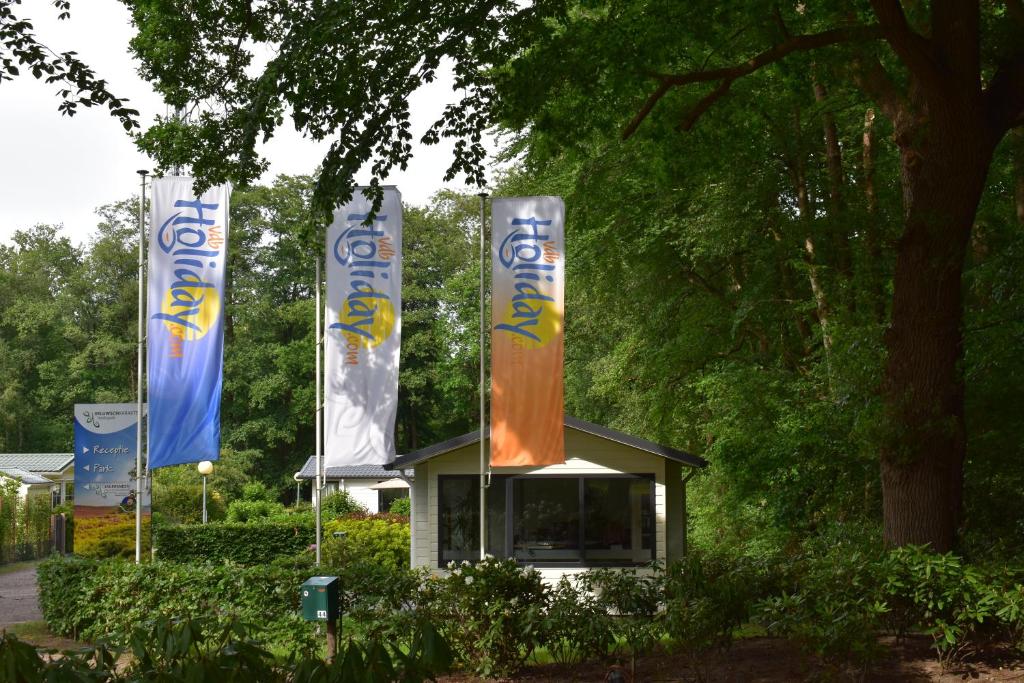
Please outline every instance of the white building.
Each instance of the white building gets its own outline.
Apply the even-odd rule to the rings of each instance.
[[[74,482],[74,456],[70,453],[27,453],[25,454],[0,454],[0,476],[21,480],[20,497],[49,494],[52,506],[73,500]]]
[[[565,463],[540,467],[492,467],[486,492],[487,552],[497,557],[511,557],[537,568],[549,582],[560,576],[600,566],[613,567],[640,566],[655,561],[673,562],[686,553],[686,482],[693,473],[709,464],[700,457],[567,416],[565,420]],[[397,457],[390,469],[413,468],[415,473],[412,494],[412,565],[441,570],[451,561],[479,559],[480,475],[479,431]]]
[[[346,491],[356,501],[365,507],[370,513],[387,512],[392,501],[397,498],[409,496],[409,482],[405,479],[411,479],[412,472],[396,472],[377,465],[359,465],[357,466],[331,467],[326,468],[324,497],[340,490]],[[298,481],[316,481],[316,466],[315,457],[311,456],[295,476]]]

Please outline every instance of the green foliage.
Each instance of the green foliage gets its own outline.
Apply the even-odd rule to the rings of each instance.
[[[707,678],[707,672],[702,669],[708,662],[707,654],[714,651],[723,652],[732,647],[734,631],[749,621],[754,602],[777,591],[780,581],[778,567],[770,562],[706,557],[696,553],[666,568],[665,582],[664,610],[658,617],[675,650],[682,653],[691,668],[702,678]]]
[[[551,592],[545,616],[544,633],[544,645],[554,661],[560,664],[576,664],[592,659],[604,657],[614,642],[612,619],[597,599],[588,591],[578,589],[569,577],[563,576]]]
[[[258,499],[242,499],[233,501],[229,504],[225,520],[230,523],[244,523],[284,515],[285,507],[280,503],[257,498]]]
[[[388,511],[392,514],[408,517],[411,515],[411,498],[406,497],[396,499],[392,502]]]
[[[244,484],[242,488],[242,500],[249,501],[276,502],[274,492],[269,489],[262,481],[251,481]]]
[[[299,617],[299,587],[310,574],[309,570],[272,565],[251,567],[233,565],[183,564],[159,561],[142,565],[115,559],[99,560],[53,557],[39,565],[40,606],[50,631],[64,635],[72,635],[88,640],[124,644],[135,626],[162,616],[173,619],[210,618],[222,625],[237,619],[247,623],[260,624],[265,638],[271,642],[308,653],[316,644],[313,627]]]
[[[359,519],[342,517],[324,524],[324,544],[322,555],[324,562],[330,566],[343,566],[355,560],[369,561],[387,569],[408,568],[411,548],[410,527],[408,521],[394,521],[376,518]],[[334,537],[335,533],[344,534],[344,537]]]
[[[292,556],[304,551],[315,542],[315,527],[307,515],[295,515],[293,519],[268,520],[245,524],[228,522],[158,527],[155,540],[158,559],[172,562],[193,563],[213,562],[218,563],[227,561],[243,565],[258,565],[267,563],[278,557]]]
[[[805,651],[838,668],[849,668],[863,677],[883,653],[877,638],[884,629],[901,636],[916,631],[930,634],[938,660],[944,667],[975,654],[994,642],[1008,642],[1020,646],[1024,569],[971,565],[951,553],[935,554],[922,547],[909,546],[887,552],[865,553],[842,548],[827,553],[804,557],[785,590],[754,605],[754,617],[772,633],[792,639]]]
[[[599,606],[608,614],[613,616],[611,627],[616,638],[624,642],[631,658],[631,671],[635,674],[636,659],[647,653],[656,645],[662,634],[662,627],[657,617],[664,596],[665,578],[663,570],[657,566],[646,569],[592,569],[579,577],[580,585],[585,591],[595,595]]]
[[[756,618],[770,633],[783,636],[794,642],[806,652],[818,656],[827,664],[841,668],[851,667],[862,679],[882,654],[878,636],[889,609],[885,593],[881,589],[879,559],[855,553],[836,553],[811,561],[799,578],[798,588],[763,600],[754,607]]]
[[[311,653],[293,653],[281,663],[257,637],[263,635],[255,627],[233,620],[200,619],[180,621],[158,618],[133,629],[123,649],[111,649],[105,644],[83,650],[58,653],[51,650],[40,651],[10,635],[0,633],[0,671],[5,671],[11,680],[28,682],[57,681],[104,683],[155,683],[165,681],[191,681],[222,680],[230,682],[255,681],[270,683],[305,681],[312,683],[388,683],[400,681],[414,683],[431,680],[451,666],[451,653],[443,639],[430,624],[420,624],[407,651],[388,641],[375,640],[362,644],[351,641],[341,647],[338,657],[330,664]]]
[[[1019,642],[1021,621],[1019,608],[1024,572],[1019,569],[986,570],[981,567],[969,565],[952,553],[936,554],[923,547],[908,546],[890,552],[882,565],[883,574],[881,588],[889,599],[892,615],[892,627],[900,634],[914,627],[923,628],[931,637],[940,661],[945,665],[961,660],[974,654],[992,641],[1008,637],[1013,642]]]
[[[425,582],[419,597],[420,609],[431,622],[436,624],[462,662],[476,674],[486,677],[508,677],[515,673],[543,639],[544,615],[548,591],[536,569],[519,567],[515,561],[488,558],[475,564],[450,565],[449,573],[440,577],[432,577]]]
[[[353,498],[349,492],[345,490],[339,490],[325,496],[322,500],[322,515],[324,519],[336,519],[354,513],[366,513],[367,511],[365,507]]]
[[[74,540],[74,552],[83,557],[99,559],[111,557],[135,558],[135,521],[133,517],[124,515],[113,517],[81,518],[75,523]],[[142,544],[141,553],[143,558],[148,559],[151,551],[151,520],[144,515],[141,530]]]

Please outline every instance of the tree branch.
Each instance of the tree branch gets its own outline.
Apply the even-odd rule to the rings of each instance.
[[[713,103],[727,92],[732,82],[761,68],[778,61],[795,52],[808,51],[837,44],[878,39],[884,37],[882,27],[877,25],[860,25],[829,30],[820,33],[794,36],[779,43],[743,63],[729,67],[691,72],[684,74],[656,74],[659,84],[656,90],[650,95],[641,109],[625,128],[621,137],[625,140],[632,136],[642,122],[650,113],[655,105],[671,88],[704,82],[720,82],[719,86],[710,94],[702,99],[685,118],[681,127],[688,129]]]
[[[871,5],[886,33],[886,40],[917,80],[926,86],[929,92],[942,92],[943,79],[934,61],[929,41],[912,29],[908,23],[899,0],[871,0]]]
[[[858,87],[866,93],[879,107],[885,115],[893,124],[898,138],[910,121],[910,106],[903,94],[897,87],[885,69],[875,56],[862,54],[857,56],[853,63],[853,77]]]

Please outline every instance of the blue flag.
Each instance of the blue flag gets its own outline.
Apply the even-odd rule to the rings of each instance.
[[[149,462],[151,468],[218,459],[220,448],[220,408],[223,362],[224,279],[227,257],[229,185],[216,186],[196,196],[191,177],[155,178],[152,187],[147,324],[149,428]]]

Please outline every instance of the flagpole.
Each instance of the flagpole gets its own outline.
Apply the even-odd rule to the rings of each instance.
[[[316,346],[315,415],[315,434],[316,486],[315,498],[316,512],[316,565],[320,567],[321,561],[322,529],[321,514],[321,505],[323,482],[322,438],[321,366],[321,288],[321,266],[319,256],[317,256],[315,270],[315,323],[314,338]]]
[[[142,466],[143,388],[144,320],[144,276],[145,258],[144,254],[145,228],[144,210],[147,170],[136,171],[141,179],[141,191],[139,203],[138,226],[139,235],[138,252],[138,310],[137,373],[136,473],[135,492],[135,564],[141,563],[142,531]]]
[[[484,272],[485,264],[485,205],[488,194],[482,191],[479,195],[480,201],[480,233],[479,256],[480,261],[479,294],[479,421],[480,440],[479,444],[480,466],[480,511],[479,515],[480,543],[480,560],[486,559],[486,474],[487,462],[485,444],[485,428],[486,424],[485,407],[485,276]]]

